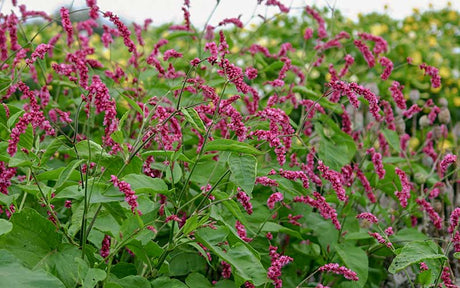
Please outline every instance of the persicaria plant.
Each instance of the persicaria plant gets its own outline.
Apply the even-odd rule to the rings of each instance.
[[[444,62],[402,44],[406,35],[396,38],[393,30],[404,24],[380,15],[385,23],[369,27],[363,15],[358,23],[347,22],[338,12],[332,16],[311,6],[302,7],[302,15],[288,16],[292,9],[279,1],[257,1],[258,8],[279,10],[279,14],[251,27],[240,18],[210,19],[202,28],[191,25],[190,1],[183,1],[184,23],[152,27],[150,18],[143,23],[129,23],[99,6],[95,0],[86,0],[87,8],[76,10],[63,7],[54,15],[32,10],[12,0],[15,9],[0,16],[0,126],[0,272],[4,287],[39,287],[291,287],[454,287],[460,275],[460,184],[458,165],[458,133],[456,101],[445,97],[457,89]],[[458,13],[447,8],[441,36],[458,35]],[[422,24],[425,16],[416,14]]]

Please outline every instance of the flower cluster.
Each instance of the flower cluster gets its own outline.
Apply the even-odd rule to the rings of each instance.
[[[323,265],[319,269],[319,271],[326,272],[331,272],[340,275],[342,275],[347,279],[354,281],[358,281],[359,279],[356,272],[352,271],[352,270],[340,265],[337,263],[331,263]]]
[[[280,255],[277,251],[278,247],[272,246],[270,244],[269,250],[269,254],[271,258],[271,265],[268,269],[267,274],[268,278],[272,280],[274,283],[275,288],[279,288],[282,287],[281,272],[282,267],[283,267],[293,261],[293,258],[290,257],[285,255]]]
[[[139,214],[141,212],[137,210],[138,205],[137,201],[137,197],[134,190],[132,190],[130,184],[124,181],[120,181],[117,176],[113,175],[111,175],[111,181],[114,185],[116,187],[123,193],[125,194],[125,200],[129,205],[131,207],[131,211],[136,214],[136,209]]]

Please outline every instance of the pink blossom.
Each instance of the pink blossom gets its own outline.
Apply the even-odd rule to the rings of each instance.
[[[37,59],[37,58],[44,59],[45,54],[52,49],[51,45],[42,43],[38,45],[35,50],[31,55],[29,59],[26,59],[26,63],[29,65],[33,64]]]
[[[294,197],[293,201],[296,202],[301,202],[307,204],[312,207],[318,209],[322,217],[327,220],[327,219],[331,219],[332,222],[337,230],[341,230],[341,225],[339,221],[338,220],[336,210],[333,208],[328,204],[323,196],[317,192],[313,192],[313,196],[317,199],[316,200],[308,196],[298,196]]]
[[[312,18],[316,20],[319,26],[318,29],[318,38],[321,39],[326,38],[328,35],[325,26],[325,22],[318,12],[309,6],[307,6],[306,9],[305,9],[308,14],[312,16]]]
[[[252,205],[250,201],[250,197],[243,191],[238,188],[238,192],[239,191],[236,196],[238,200],[249,215],[250,215],[253,213],[253,209]]]
[[[386,124],[387,124],[387,128],[394,131],[396,130],[396,126],[395,124],[393,110],[390,103],[388,101],[382,100],[384,101],[381,101],[383,108],[384,112],[384,116]]]
[[[327,85],[333,89],[333,93],[332,93],[331,97],[336,98],[338,98],[337,95],[340,97],[340,95],[346,95],[348,98],[350,102],[355,108],[359,108],[359,102],[356,95],[353,91],[349,86],[348,84],[342,81],[334,81],[336,82],[331,82],[327,84]]]
[[[123,193],[125,194],[125,200],[130,206],[133,213],[136,213],[136,207],[138,207],[137,198],[137,197],[134,190],[132,190],[130,184],[124,181],[120,181],[115,175],[111,175],[111,181],[114,185],[116,187]]]
[[[245,228],[243,224],[239,221],[237,219],[235,226],[236,229],[239,237],[244,241],[246,242],[250,242],[254,239],[247,237],[247,233]]]
[[[394,234],[393,228],[391,226],[389,227],[384,231],[387,236],[390,236]]]
[[[86,0],[86,3],[89,8],[90,8],[89,15],[93,20],[97,20],[99,17],[98,10],[99,12],[99,7],[97,5],[97,1],[95,0]]]
[[[341,174],[333,170],[330,170],[328,166],[325,166],[321,160],[319,161],[318,162],[318,170],[322,172],[322,177],[327,180],[332,184],[332,188],[336,191],[337,197],[340,201],[346,201],[348,197],[346,196],[346,192],[342,186],[342,180]]]
[[[359,214],[355,217],[358,219],[365,219],[372,223],[378,223],[378,218],[376,216],[369,212],[364,212]]]
[[[432,66],[429,66],[424,63],[423,63],[418,67],[423,70],[424,70],[424,75],[429,75],[431,78],[431,83],[433,88],[437,88],[441,86],[441,78],[439,74],[439,70],[436,68]]]
[[[222,273],[221,271],[222,278],[227,279],[229,279],[231,276],[232,271],[231,266],[230,264],[225,261],[221,261],[222,269]]]
[[[303,185],[304,188],[308,189],[309,187],[309,181],[307,175],[302,171],[293,171],[280,169],[279,173],[283,178],[291,180],[295,180],[299,179],[302,181]]]
[[[168,61],[171,58],[181,58],[183,56],[182,53],[180,53],[173,49],[168,49],[170,50],[165,51],[163,55],[163,59],[164,61]]]
[[[430,219],[438,230],[442,229],[442,219],[439,215],[429,203],[424,199],[416,199],[416,201],[419,206],[420,210],[422,210],[426,211]]]
[[[296,226],[301,226],[301,224],[296,220],[298,220],[304,216],[302,215],[296,215],[294,216],[291,214],[288,215],[289,223]]]
[[[312,38],[313,34],[313,29],[311,28],[307,28],[304,33],[304,36],[303,36],[305,40],[310,40],[308,39]]]
[[[337,263],[330,263],[322,266],[318,269],[319,271],[326,272],[331,272],[340,275],[342,275],[347,279],[354,281],[358,281],[359,279],[356,272],[353,271],[343,266],[341,266]]]
[[[445,175],[444,174],[447,170],[450,165],[456,162],[457,158],[457,156],[452,154],[446,154],[442,161],[440,163],[439,168],[440,166],[440,171],[441,175]]]
[[[458,207],[454,209],[454,210],[451,214],[449,222],[448,233],[453,233],[454,231],[457,227],[459,223],[460,213],[460,208]]]
[[[412,186],[407,178],[406,173],[402,170],[398,168],[395,168],[395,171],[397,175],[398,175],[402,186],[402,190],[400,191],[396,191],[395,194],[396,196],[399,200],[402,207],[405,208],[408,204],[408,202],[407,202],[410,197],[410,193],[411,189]]]
[[[271,194],[267,201],[267,205],[269,209],[274,209],[275,203],[280,202],[284,199],[284,197],[282,193],[278,192]]]
[[[389,59],[385,57],[381,57],[379,60],[379,62],[384,68],[384,70],[380,76],[382,80],[387,80],[389,77],[393,69],[393,62]]]
[[[280,255],[280,254],[276,252],[278,248],[270,245],[269,250],[269,254],[271,258],[271,265],[268,269],[267,272],[267,277],[273,281],[274,283],[275,288],[279,288],[282,287],[282,280],[280,279],[281,275],[281,269],[288,264],[293,261],[293,258],[289,257],[290,256]]]
[[[280,1],[274,0],[267,0],[265,4],[267,6],[278,6],[281,12],[286,13],[290,12],[289,11],[289,8],[283,5]]]
[[[388,48],[388,44],[385,39],[381,38],[383,37],[373,35],[368,33],[362,32],[361,32],[357,35],[362,39],[367,41],[371,41],[375,43],[373,50],[373,53],[377,56],[382,53],[387,52]]]
[[[407,108],[406,103],[406,101],[402,92],[402,90],[404,87],[403,85],[399,85],[401,84],[397,81],[394,81],[389,89],[391,92],[393,98],[398,108],[402,109],[400,110],[404,110]]]
[[[460,252],[460,232],[458,231],[456,231],[454,236],[452,238],[453,247],[455,252]]]
[[[247,76],[249,80],[252,80],[256,78],[258,73],[258,70],[256,68],[252,67],[247,67],[245,71],[245,75]]]
[[[441,275],[441,279],[446,287],[447,288],[458,288],[458,286],[452,283],[450,270],[448,266],[444,267],[442,272]]]
[[[6,195],[8,195],[8,189],[11,185],[11,179],[16,175],[17,169],[16,167],[8,167],[7,163],[0,161],[0,192]]]
[[[409,109],[404,111],[403,114],[407,119],[411,119],[414,115],[423,110],[416,104],[413,104]]]
[[[420,271],[424,271],[429,270],[429,269],[425,262],[420,262]]]
[[[104,13],[104,17],[109,19],[117,28],[119,32],[123,38],[125,46],[127,47],[129,52],[133,52],[136,51],[136,47],[134,43],[130,38],[131,33],[124,23],[120,20],[118,16],[109,11],[108,11]]]
[[[221,26],[223,26],[227,24],[233,24],[237,27],[239,28],[243,28],[243,24],[239,18],[226,18],[220,22],[219,23],[218,25]]]
[[[371,148],[367,150],[367,153],[371,155],[372,161],[374,165],[374,168],[379,178],[379,179],[383,179],[385,175],[386,171],[384,169],[382,161],[382,155],[379,153],[377,151],[376,153],[374,148]]]
[[[100,254],[103,258],[107,258],[110,254],[110,250],[111,238],[109,235],[105,235],[102,242],[102,246],[100,250]]]
[[[368,232],[368,234],[377,240],[380,244],[384,244],[389,248],[393,247],[391,242],[387,242],[380,234],[376,232],[374,233]]]
[[[370,68],[374,67],[375,65],[375,59],[369,48],[365,43],[360,40],[354,40],[354,45],[359,49],[363,56],[369,67]]]
[[[274,187],[278,187],[279,185],[277,181],[269,178],[265,176],[261,176],[256,178],[255,184],[260,184],[264,186]]]
[[[349,68],[354,62],[354,57],[349,54],[348,54],[344,57],[345,63],[345,64],[341,71],[340,70],[339,77],[343,77],[347,73]]]

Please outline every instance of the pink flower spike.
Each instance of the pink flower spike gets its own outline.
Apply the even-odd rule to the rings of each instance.
[[[355,46],[359,49],[363,56],[369,67],[370,68],[374,67],[375,65],[375,60],[374,56],[371,52],[369,48],[365,43],[360,40],[354,40],[354,42]]]
[[[382,80],[387,80],[389,77],[393,69],[393,62],[389,59],[385,57],[381,57],[379,60],[379,62],[384,68],[384,70],[380,76]]]
[[[353,271],[343,266],[341,266],[337,263],[331,263],[323,265],[319,269],[319,271],[326,272],[331,272],[340,275],[342,275],[347,279],[354,281],[358,281],[359,279],[356,272]]]
[[[267,205],[269,209],[274,209],[275,203],[280,202],[284,199],[283,194],[279,192],[275,192],[277,193],[274,193],[269,197],[267,201]]]
[[[424,63],[423,63],[418,67],[423,70],[424,70],[424,75],[429,75],[431,78],[431,83],[433,88],[437,88],[441,86],[441,78],[439,74],[439,70],[436,68],[432,66],[429,66]]]
[[[238,192],[236,196],[238,200],[249,215],[250,215],[253,213],[253,209],[252,205],[250,201],[250,197],[243,191],[238,188]]]
[[[125,194],[125,200],[131,207],[132,212],[136,214],[136,207],[138,207],[137,198],[137,197],[134,190],[132,190],[130,184],[124,181],[120,181],[115,175],[111,175],[111,181],[114,185],[116,187],[123,193]]]
[[[236,229],[239,237],[244,241],[246,242],[250,242],[254,239],[247,237],[247,233],[245,228],[243,224],[237,220],[235,226]]]
[[[374,215],[372,213],[366,212],[364,212],[359,214],[355,217],[358,219],[365,219],[372,223],[378,223],[378,218]]]
[[[429,269],[425,262],[421,262],[420,265],[420,271],[424,271],[429,270]]]
[[[453,233],[457,227],[459,223],[460,213],[460,209],[458,206],[451,214],[449,222],[448,233]]]
[[[70,47],[72,45],[73,41],[73,31],[72,24],[70,20],[69,11],[64,7],[63,6],[60,10],[60,13],[63,27],[66,32],[67,36],[67,45]]]
[[[457,161],[457,156],[452,154],[447,154],[440,163],[439,168],[440,166],[440,171],[441,175],[445,175],[444,174],[447,170],[449,166]]]
[[[171,58],[181,58],[183,56],[182,53],[180,53],[173,49],[168,49],[170,50],[165,51],[163,56],[163,60],[166,61],[167,61]]]
[[[398,199],[399,199],[400,203],[403,208],[407,207],[408,203],[408,199],[410,198],[410,193],[412,186],[407,178],[407,177],[404,171],[396,167],[395,171],[397,175],[398,175],[402,186],[402,190],[400,191],[396,191],[395,194]]]
[[[442,219],[439,215],[429,203],[424,199],[417,199],[416,201],[419,206],[420,210],[425,210],[428,215],[430,219],[438,230],[442,229]]]

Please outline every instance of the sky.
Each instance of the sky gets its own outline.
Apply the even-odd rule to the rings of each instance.
[[[413,8],[417,8],[422,11],[429,9],[430,4],[435,8],[445,8],[449,0],[280,0],[281,3],[298,11],[307,5],[337,7],[346,17],[356,20],[359,13],[379,12],[384,13],[384,5],[389,6],[386,12],[394,18],[399,19],[411,14]],[[99,7],[104,11],[112,11],[126,20],[141,23],[149,17],[158,25],[168,22],[181,23],[183,19],[181,8],[183,0],[97,0]],[[241,20],[245,23],[251,19],[251,15],[259,14],[269,16],[279,12],[279,8],[259,6],[255,11],[257,0],[221,0],[209,24],[216,25],[221,19],[241,16]],[[85,7],[85,0],[17,0],[18,5],[25,4],[29,10],[41,10],[51,14],[62,6],[67,7],[73,3],[73,7],[78,8]],[[192,23],[198,27],[202,27],[217,2],[216,0],[190,0],[191,6],[190,12]],[[1,13],[7,14],[13,8],[11,0],[1,0]],[[452,5],[455,9],[460,10],[460,0],[451,0]]]

